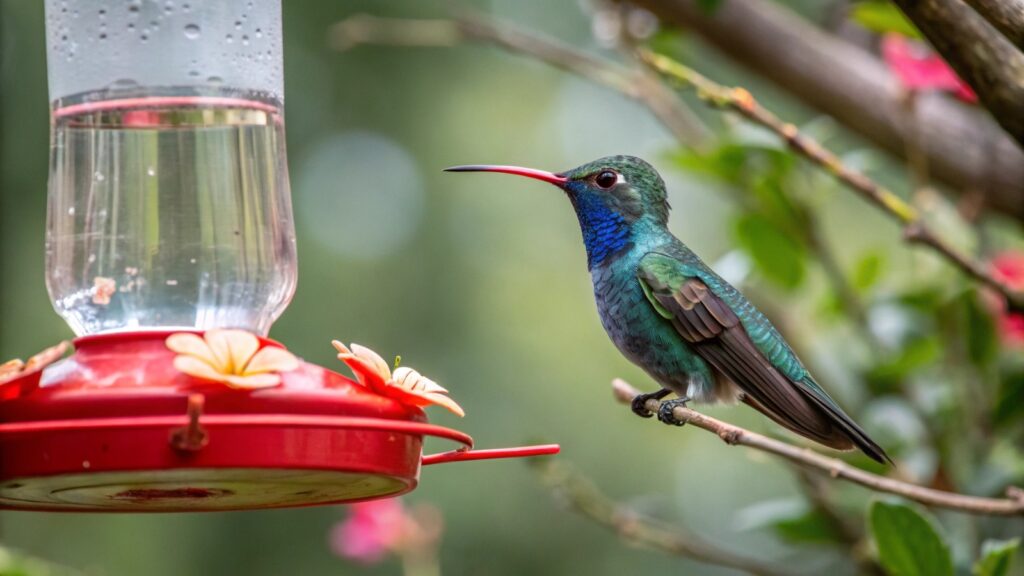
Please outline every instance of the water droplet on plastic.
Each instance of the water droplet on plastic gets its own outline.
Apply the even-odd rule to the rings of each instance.
[[[70,207],[68,210],[68,215],[70,216],[74,216],[75,212],[75,208],[74,207]]]
[[[249,39],[248,35],[243,35],[242,38],[242,44],[247,46],[249,43]]]
[[[193,69],[188,72],[189,77],[199,77],[201,73],[197,70]]]
[[[94,253],[89,255],[88,260],[87,258],[88,263],[94,263],[96,259],[96,255]]]
[[[227,34],[225,38],[226,42],[228,43],[232,43],[233,41],[233,35],[231,34]]]
[[[100,40],[104,40],[107,38],[107,34],[104,32],[99,34],[99,38]]]
[[[155,170],[153,167],[148,167],[147,170],[147,175],[151,176],[155,176],[156,171]]]
[[[222,78],[218,76],[210,76],[206,79],[208,83],[218,85],[223,83],[223,78]]]
[[[123,78],[115,81],[109,85],[109,89],[114,90],[128,90],[133,89],[138,87],[138,83],[132,79]]]
[[[242,23],[240,20],[236,20],[234,24],[236,30],[240,30],[241,28]]]
[[[191,7],[189,3],[184,3],[182,6],[183,11],[187,12],[190,11]]]
[[[139,12],[140,8],[140,3],[134,2],[128,6],[129,11],[135,13]]]
[[[97,170],[94,174],[94,179],[99,182],[105,181],[105,177],[103,173]]]
[[[199,37],[200,33],[200,29],[198,25],[194,24],[189,24],[185,26],[184,31],[185,37],[191,39],[195,39]]]
[[[143,32],[140,36],[140,40],[144,42],[148,40],[149,36],[147,32]]]

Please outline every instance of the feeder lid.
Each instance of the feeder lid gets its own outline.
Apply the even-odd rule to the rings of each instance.
[[[151,331],[88,336],[75,340],[76,354],[39,372],[28,373],[0,385],[0,508],[31,510],[90,511],[185,511],[249,509],[341,503],[402,494],[416,488],[421,464],[555,453],[557,445],[473,452],[471,437],[457,430],[430,424],[421,409],[377,394],[357,382],[314,364],[300,362],[296,369],[281,373],[280,385],[257,390],[240,390],[194,378],[173,367],[175,355],[164,343],[171,332]],[[464,445],[460,450],[422,457],[423,436],[442,437]],[[260,339],[260,347],[282,347],[275,341]]]

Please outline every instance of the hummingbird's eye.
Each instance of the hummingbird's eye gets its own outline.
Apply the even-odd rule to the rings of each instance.
[[[619,180],[619,175],[613,171],[607,170],[598,174],[595,180],[596,184],[600,187],[606,189],[610,188],[616,184]]]

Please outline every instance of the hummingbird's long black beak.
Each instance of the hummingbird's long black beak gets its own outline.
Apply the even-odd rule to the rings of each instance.
[[[517,175],[544,181],[560,187],[564,186],[568,181],[566,177],[561,175],[545,171],[534,169],[514,166],[498,165],[465,165],[446,168],[444,171],[449,172],[493,172]]]

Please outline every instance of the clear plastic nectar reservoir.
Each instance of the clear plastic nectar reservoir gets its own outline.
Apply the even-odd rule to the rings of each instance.
[[[78,335],[112,331],[170,327],[191,328],[238,327],[265,335],[294,294],[297,268],[282,115],[280,8],[276,1],[235,1],[211,3],[46,1],[52,121],[47,238],[47,285],[55,307]],[[94,68],[92,61],[114,63]]]

